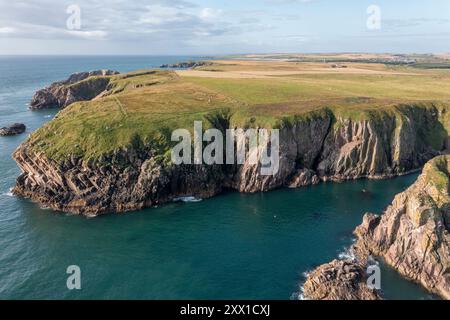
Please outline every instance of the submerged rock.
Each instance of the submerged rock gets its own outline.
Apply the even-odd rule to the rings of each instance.
[[[10,126],[0,128],[0,136],[8,136],[17,135],[22,133],[25,132],[26,128],[26,127],[24,124],[20,123],[16,123]]]
[[[67,80],[56,82],[45,88],[37,91],[34,95],[30,103],[30,109],[63,108],[74,102],[90,100],[94,98],[105,90],[110,80],[108,76],[118,74],[119,72],[111,70],[97,70],[97,71],[74,73]]]

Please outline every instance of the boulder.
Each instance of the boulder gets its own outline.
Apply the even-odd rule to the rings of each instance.
[[[26,131],[26,127],[24,124],[20,123],[14,123],[13,125],[6,127],[4,127],[0,128],[0,136],[11,136],[20,134]]]
[[[347,260],[334,260],[332,262],[322,265],[309,274],[303,288],[303,292],[306,299],[313,300],[380,300],[381,298],[375,289],[370,288],[367,284],[367,273],[364,265],[358,262]]]

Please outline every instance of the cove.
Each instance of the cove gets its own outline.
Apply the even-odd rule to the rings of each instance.
[[[0,291],[2,297],[15,298],[37,298],[100,299],[123,298],[148,299],[284,299],[297,298],[304,273],[337,257],[352,241],[352,232],[366,211],[380,212],[392,201],[393,197],[413,183],[417,174],[388,180],[375,181],[363,180],[340,183],[326,183],[299,189],[283,189],[267,193],[249,194],[229,193],[196,203],[175,203],[134,213],[102,216],[92,219],[53,213],[25,200],[9,197],[8,200],[23,207],[24,213],[15,219],[15,233],[4,235],[14,243],[2,256],[1,286]],[[390,299],[426,299],[430,296],[417,285],[410,283],[388,269],[382,269],[382,289]],[[67,265],[80,265],[82,277],[82,290],[69,291],[65,286]]]
[[[250,195],[231,193],[200,202],[176,203],[122,215],[110,215],[93,219],[65,215],[42,209],[29,201],[11,196],[10,189],[20,172],[10,155],[28,134],[40,127],[55,115],[57,110],[28,111],[27,105],[36,90],[79,70],[116,69],[123,72],[194,59],[190,57],[1,57],[0,62],[0,108],[3,124],[13,123],[19,120],[27,125],[27,134],[0,139],[0,299],[92,299],[125,298],[146,299],[289,299],[298,297],[299,286],[304,279],[303,273],[335,258],[352,242],[352,233],[366,211],[380,212],[391,203],[393,197],[413,183],[417,174],[389,180],[375,181],[359,180],[340,184],[328,183],[294,190],[284,189],[262,194]],[[420,287],[403,279],[393,270],[382,265],[381,285],[387,299],[426,299],[431,297]],[[66,283],[68,275],[66,271],[69,265],[78,265],[81,270],[81,290],[67,290]]]

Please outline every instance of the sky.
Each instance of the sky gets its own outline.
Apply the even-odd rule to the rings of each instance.
[[[248,0],[62,0],[0,0],[0,54],[13,55],[17,54],[124,55],[208,55],[254,53],[380,52],[399,53],[433,53],[450,52],[450,0]]]

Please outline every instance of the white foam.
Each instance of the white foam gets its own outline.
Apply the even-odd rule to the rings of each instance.
[[[193,202],[199,202],[203,200],[201,198],[197,198],[192,196],[185,196],[183,197],[178,197],[173,199],[174,202],[186,202],[184,203]]]
[[[1,194],[5,196],[13,197],[14,195],[12,192],[13,188],[9,188],[9,191],[8,192]]]
[[[51,115],[45,115],[44,118],[51,118],[53,116]]]
[[[292,300],[309,300],[305,297],[304,292],[304,285],[301,285],[299,288],[299,292],[293,292],[290,298]],[[302,276],[304,279],[305,282],[306,280],[312,271],[313,270],[309,270],[302,273]]]
[[[338,258],[341,260],[348,260],[355,261],[356,259],[356,257],[354,251],[352,247],[348,248],[345,248],[345,250],[343,252],[339,253]]]
[[[296,298],[295,300],[309,300],[309,299],[305,297],[304,290],[304,286],[301,286],[299,290],[299,292],[294,293],[292,298]],[[296,297],[294,296],[295,294],[296,296]],[[291,299],[293,300],[295,299]]]

